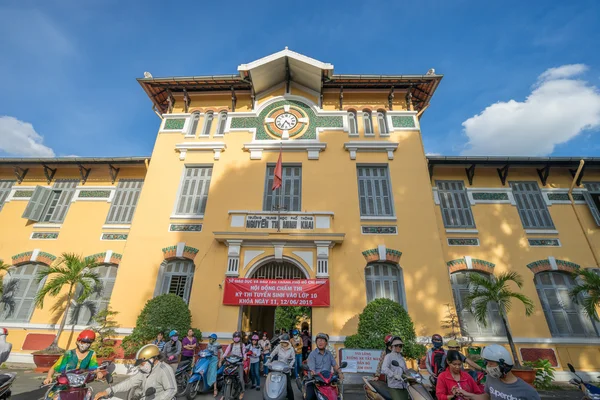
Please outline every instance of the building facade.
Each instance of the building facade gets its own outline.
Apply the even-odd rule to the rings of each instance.
[[[371,299],[387,297],[404,305],[412,317],[418,334],[423,340],[440,331],[449,306],[456,307],[464,334],[475,343],[505,342],[505,336],[492,308],[489,326],[480,326],[464,308],[468,272],[489,275],[516,270],[524,279],[523,293],[533,300],[537,309],[530,318],[517,303],[509,313],[509,323],[523,359],[552,356],[559,368],[569,362],[583,370],[600,370],[599,326],[588,319],[566,294],[573,282],[568,273],[577,268],[597,268],[600,255],[600,159],[588,159],[574,189],[575,205],[571,205],[567,193],[580,159],[425,157],[419,122],[442,78],[432,70],[425,75],[374,76],[333,74],[333,66],[287,50],[238,67],[237,75],[138,79],[161,120],[151,157],[84,159],[0,159],[0,259],[12,266],[6,280],[18,279],[13,312],[5,310],[0,322],[10,329],[15,360],[29,361],[31,352],[51,342],[57,319],[50,306],[36,310],[32,301],[40,285],[34,280],[35,273],[51,264],[65,251],[93,257],[100,263],[104,292],[91,298],[99,308],[109,305],[117,312],[122,336],[130,332],[145,301],[161,293],[175,293],[189,303],[194,327],[228,338],[235,329],[272,331],[274,307],[227,305],[223,295],[233,278],[311,280],[327,285],[328,302],[312,309],[312,332],[325,331],[339,347],[346,336],[356,332],[359,313]],[[73,334],[87,325],[91,314],[84,308],[71,319],[60,343],[63,347],[73,345]],[[273,191],[276,162],[282,154],[282,187]]]

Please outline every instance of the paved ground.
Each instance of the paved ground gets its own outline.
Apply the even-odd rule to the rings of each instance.
[[[17,378],[12,388],[13,396],[11,400],[32,400],[43,399],[46,389],[40,389],[45,374],[34,373],[29,366],[15,365],[9,365],[6,371],[17,372]],[[550,392],[540,392],[542,399],[579,400],[583,397],[580,392],[572,389],[568,385],[564,385],[564,389]],[[344,396],[346,400],[365,400],[364,392],[361,385],[345,385],[344,392]],[[246,393],[245,400],[262,400],[262,392],[248,389]],[[100,382],[95,382],[91,385],[95,392],[106,388],[106,383]],[[210,394],[197,396],[197,400],[213,400],[213,396]],[[293,384],[296,395],[296,399],[302,399],[301,394]],[[126,378],[123,376],[115,376],[115,382],[118,382]],[[114,397],[115,400],[119,399],[119,397]]]

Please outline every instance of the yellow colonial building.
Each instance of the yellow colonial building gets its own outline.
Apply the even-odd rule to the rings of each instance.
[[[419,124],[442,77],[431,70],[425,75],[336,75],[332,66],[286,49],[240,67],[235,75],[156,78],[147,73],[139,81],[159,118],[154,152],[148,157],[107,158],[0,159],[0,259],[13,266],[6,280],[18,279],[14,312],[4,311],[0,323],[9,328],[14,360],[29,361],[31,352],[49,343],[58,321],[50,305],[37,310],[32,301],[39,287],[34,275],[66,251],[94,257],[100,262],[104,293],[92,299],[98,306],[116,309],[122,336],[130,332],[144,303],[155,295],[174,292],[189,303],[194,325],[206,333],[215,332],[225,341],[236,329],[273,331],[274,307],[267,305],[231,305],[224,294],[230,284],[248,279],[301,280],[321,285],[322,302],[312,309],[312,332],[327,331],[338,346],[356,331],[359,313],[370,300],[385,296],[407,307],[422,341],[439,332],[449,304],[457,307],[463,332],[473,343],[506,343],[505,335],[492,309],[489,327],[480,326],[464,308],[467,273],[480,273],[491,277],[503,271],[517,271],[524,279],[523,293],[535,301],[535,315],[526,318],[522,305],[515,303],[508,320],[523,360],[548,356],[560,369],[569,362],[586,371],[600,370],[600,329],[566,295],[574,280],[567,273],[577,268],[597,268],[600,255],[600,159],[588,159],[576,178],[573,205],[567,195],[580,159],[557,158],[426,157]],[[73,346],[73,336],[87,325],[90,315],[84,310],[68,324],[60,346]],[[276,162],[282,153],[282,188],[272,191]]]

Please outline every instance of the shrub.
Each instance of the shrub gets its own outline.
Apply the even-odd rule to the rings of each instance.
[[[163,294],[148,301],[138,317],[132,334],[123,339],[122,346],[126,355],[135,354],[140,347],[152,341],[156,336],[158,332],[164,332],[166,340],[168,340],[168,333],[174,329],[178,331],[181,338],[186,335],[187,331],[191,325],[191,314],[187,305],[182,298],[174,294]],[[201,337],[201,332],[198,330],[199,336],[199,340]]]
[[[119,313],[108,308],[97,313],[93,318],[94,325],[90,327],[96,334],[96,339],[91,348],[96,352],[98,357],[108,358],[115,354],[115,350],[114,348],[115,342],[114,338],[117,334],[116,330],[119,326],[113,318]]]
[[[533,362],[529,361],[524,362],[524,366],[532,368],[536,370],[536,375],[534,385],[536,389],[545,390],[549,390],[554,388],[554,383],[553,385],[555,368],[551,364],[549,360],[539,359]]]
[[[384,339],[386,335],[391,334],[401,337],[404,343],[403,356],[408,359],[419,359],[425,354],[426,350],[425,346],[416,343],[416,336],[414,326],[411,317],[401,305],[389,299],[376,299],[368,304],[360,315],[357,334],[346,337],[345,348],[368,349],[385,349]]]

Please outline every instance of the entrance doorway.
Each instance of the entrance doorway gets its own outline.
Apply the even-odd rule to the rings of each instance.
[[[286,326],[285,329],[295,328],[300,329],[305,327],[310,331],[311,321],[311,307],[283,307],[261,306],[242,306],[241,330],[245,332],[267,332],[270,338],[273,337],[275,330],[284,327],[276,326],[276,317],[280,325],[287,325],[288,323],[295,326]],[[304,270],[292,262],[283,260],[285,261],[270,261],[260,266],[248,277],[254,279],[284,279],[286,280],[305,279],[309,278]]]

